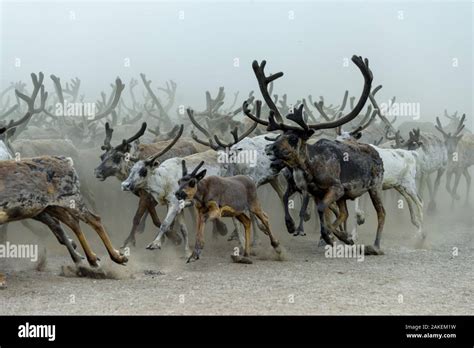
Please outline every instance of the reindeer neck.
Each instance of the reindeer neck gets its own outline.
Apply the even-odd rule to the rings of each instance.
[[[205,206],[205,198],[206,190],[205,186],[202,181],[201,181],[197,183],[197,190],[195,194],[193,199],[201,206]]]

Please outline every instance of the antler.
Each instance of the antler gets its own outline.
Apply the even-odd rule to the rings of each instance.
[[[184,125],[180,125],[180,128],[178,133],[174,139],[162,150],[158,153],[149,157],[149,158],[145,160],[145,164],[148,165],[152,164],[157,158],[163,155],[173,147],[179,139],[183,133],[184,127]]]
[[[115,149],[118,150],[125,150],[129,144],[138,139],[144,134],[147,127],[147,123],[145,122],[143,122],[141,127],[137,133],[131,137],[127,139],[123,139],[122,143],[116,146]]]
[[[443,136],[448,137],[455,137],[459,135],[459,134],[464,128],[465,127],[464,122],[466,116],[467,115],[463,114],[454,133],[452,135],[451,132],[447,133],[446,132],[443,128],[440,121],[439,117],[436,117],[437,126],[436,124],[435,127],[435,128],[443,134]]]
[[[164,108],[167,112],[168,111],[170,110],[174,103],[176,93],[177,85],[173,80],[168,81],[166,83],[166,88],[163,88],[159,87],[158,90],[160,90],[166,93],[168,97],[168,101]]]
[[[238,127],[235,127],[231,132],[232,135],[234,140],[233,143],[230,143],[226,144],[220,141],[220,139],[216,136],[218,135],[214,135],[214,139],[217,144],[223,148],[229,148],[234,145],[238,143],[252,133],[256,128],[258,124],[257,122],[253,122],[255,123],[245,131],[242,135],[238,136]],[[260,115],[256,116],[259,117],[259,116]]]
[[[43,83],[44,75],[41,71],[38,76],[34,73],[31,74],[32,81],[34,86],[33,91],[30,98],[22,93],[17,89],[15,91],[17,97],[23,100],[27,103],[28,107],[28,112],[32,114],[36,114],[42,112],[45,108],[45,104],[48,94],[49,93],[45,92]],[[35,103],[38,93],[40,93],[40,107],[37,109],[35,109]]]
[[[107,116],[112,113],[118,104],[121,96],[122,91],[124,90],[125,86],[119,77],[117,77],[115,82],[114,95],[112,100],[104,110],[98,114],[95,115],[93,119],[88,119],[89,124],[93,122],[97,121]]]
[[[393,132],[396,132],[396,130],[392,123],[383,115],[381,111],[375,98],[375,94],[382,88],[382,85],[378,85],[380,86],[375,87],[372,92],[369,96],[369,98],[372,104],[380,119],[386,124],[387,128]],[[403,140],[401,137],[400,138]]]
[[[275,117],[278,122],[283,122],[283,119],[278,109],[272,99],[268,90],[268,85],[277,79],[283,76],[283,72],[279,72],[275,74],[271,75],[267,77],[265,74],[264,70],[266,63],[265,59],[259,64],[255,59],[252,64],[253,69],[258,82],[260,90],[264,99],[270,110],[273,110]]]
[[[444,116],[454,121],[457,121],[458,117],[457,116],[458,112],[457,110],[454,114],[450,115],[448,113],[446,108],[444,111]]]
[[[153,102],[157,107],[159,112],[160,117],[164,117],[167,122],[170,122],[170,118],[161,104],[159,100],[151,88],[151,80],[147,80],[145,74],[141,73],[140,76],[144,84],[147,91]]]
[[[113,128],[111,128],[108,122],[106,122],[105,127],[105,132],[106,136],[104,141],[104,145],[101,146],[101,149],[107,151],[111,149],[112,148],[111,143],[111,141],[113,133]]]
[[[355,106],[346,116],[340,117],[336,120],[329,122],[311,125],[308,125],[308,127],[314,130],[333,128],[337,127],[349,122],[357,116],[360,112],[364,106],[367,100],[370,95],[371,86],[373,78],[372,72],[369,67],[369,62],[367,58],[364,60],[360,57],[353,55],[352,60],[357,66],[360,70],[364,78],[364,85],[363,90],[361,96],[359,100]]]
[[[368,117],[370,113],[371,111],[371,107],[370,105],[368,106],[366,115],[359,125],[349,133],[354,134],[356,134],[363,131],[364,130],[372,123],[375,118],[377,114],[377,111],[375,110],[373,111],[371,116],[369,117]],[[366,123],[364,125],[364,123],[366,119]]]

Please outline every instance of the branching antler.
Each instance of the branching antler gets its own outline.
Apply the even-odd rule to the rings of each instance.
[[[178,133],[174,139],[162,150],[158,153],[149,157],[149,158],[145,160],[145,164],[147,165],[151,165],[156,159],[163,155],[171,149],[176,143],[179,139],[183,133],[184,127],[184,125],[180,125],[180,128]]]
[[[268,90],[269,85],[274,81],[282,76],[283,76],[283,72],[279,72],[271,75],[267,77],[265,74],[264,70],[266,63],[264,59],[259,65],[256,60],[251,64],[258,82],[260,90],[267,106],[274,112],[275,118],[278,122],[283,122],[283,119],[278,109],[272,99],[270,94]]]
[[[23,100],[27,103],[28,107],[28,111],[31,115],[36,114],[42,112],[45,108],[45,104],[48,94],[49,93],[45,92],[43,83],[44,75],[41,71],[38,76],[33,73],[31,74],[33,85],[33,91],[30,97],[29,97],[22,93],[17,89],[15,92],[17,97]],[[38,93],[40,93],[40,107],[35,110],[35,103]]]

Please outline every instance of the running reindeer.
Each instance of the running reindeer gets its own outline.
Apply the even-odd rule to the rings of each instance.
[[[347,232],[341,233],[337,230],[346,220],[348,216],[346,199],[354,199],[368,192],[377,212],[378,224],[376,237],[373,248],[366,248],[366,252],[372,254],[382,254],[380,247],[381,236],[385,219],[385,210],[382,203],[381,195],[383,176],[383,163],[377,151],[367,144],[353,143],[344,143],[322,139],[313,144],[307,144],[308,139],[318,130],[338,127],[352,120],[360,113],[369,97],[373,77],[368,65],[368,60],[353,55],[352,60],[360,70],[364,78],[364,87],[360,98],[354,108],[346,115],[330,122],[308,125],[303,118],[303,104],[285,117],[294,122],[299,126],[288,125],[281,122],[282,118],[277,109],[271,108],[268,121],[263,121],[252,114],[245,102],[243,107],[245,114],[256,122],[266,125],[268,131],[283,131],[266,150],[273,159],[278,171],[282,166],[291,168],[297,185],[311,194],[317,203],[317,210],[320,220],[321,234],[326,243],[333,245],[333,241],[329,232],[333,233],[347,243],[353,243],[347,236]],[[267,95],[266,89],[269,83],[282,76],[282,72],[267,77],[264,72],[265,60],[260,64],[255,60],[252,65],[263,95]],[[338,216],[334,223],[329,224],[328,218],[330,205],[335,202],[340,210]]]
[[[187,261],[188,262],[199,259],[202,250],[204,246],[204,228],[207,221],[222,217],[234,217],[240,221],[244,227],[245,231],[245,238],[244,253],[243,257],[233,255],[232,257],[235,262],[244,263],[252,263],[249,257],[250,253],[251,223],[250,217],[245,212],[249,211],[257,217],[264,226],[263,231],[269,236],[272,246],[278,254],[282,254],[278,241],[271,233],[268,216],[262,209],[257,194],[257,186],[249,176],[239,175],[229,177],[211,176],[205,177],[207,170],[204,169],[198,173],[204,162],[201,162],[192,172],[188,174],[185,160],[182,160],[182,173],[183,177],[178,181],[179,187],[175,194],[177,199],[182,202],[189,201],[194,201],[198,212],[196,240],[194,251]]]
[[[469,202],[469,196],[471,181],[471,177],[469,173],[469,167],[474,165],[474,135],[470,134],[460,134],[464,129],[465,114],[463,114],[457,126],[456,130],[452,133],[443,128],[438,116],[436,128],[443,136],[447,150],[448,162],[446,176],[446,189],[451,194],[454,204],[454,200],[459,200],[460,196],[457,194],[457,190],[461,175],[464,175],[467,185],[467,190],[465,202],[467,205]],[[451,189],[451,180],[453,173],[455,177],[454,185]]]

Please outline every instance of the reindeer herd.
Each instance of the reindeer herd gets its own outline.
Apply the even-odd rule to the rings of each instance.
[[[175,105],[177,84],[171,81],[158,90],[142,73],[143,99],[137,92],[138,80],[131,79],[128,90],[129,98],[124,97],[125,85],[117,78],[108,97],[104,91],[93,105],[93,113],[86,112],[85,96],[80,94],[81,81],[77,78],[63,86],[59,77],[50,75],[55,90],[49,93],[45,90],[43,73],[31,74],[33,84],[31,94],[24,83],[13,83],[0,94],[0,243],[8,239],[7,225],[19,221],[35,234],[37,228],[26,219],[32,219],[46,225],[67,249],[78,269],[83,268],[84,257],[77,251],[77,245],[62,227],[67,226],[76,236],[91,267],[98,267],[98,260],[79,225],[80,220],[93,228],[102,240],[112,260],[120,264],[126,263],[125,249],[136,245],[136,234],[142,232],[149,217],[158,232],[146,249],[160,249],[165,241],[183,245],[187,262],[199,259],[203,250],[205,223],[210,220],[214,236],[230,234],[229,240],[237,239],[244,252],[231,255],[234,262],[251,263],[251,250],[260,230],[270,239],[270,243],[277,254],[281,254],[281,245],[259,198],[257,188],[269,184],[279,198],[287,231],[295,236],[305,236],[304,224],[311,218],[312,206],[319,222],[321,242],[332,246],[336,241],[350,245],[357,243],[357,228],[349,229],[349,201],[355,201],[355,226],[365,223],[363,207],[369,197],[376,212],[377,226],[373,245],[364,249],[367,254],[382,255],[381,242],[386,216],[384,191],[395,189],[406,202],[421,245],[425,239],[424,212],[436,212],[436,199],[442,177],[446,174],[446,188],[454,204],[462,198],[458,191],[460,179],[463,175],[468,186],[464,199],[468,204],[471,180],[468,168],[474,164],[474,137],[465,126],[466,116],[444,112],[444,122],[436,116],[436,123],[407,121],[395,126],[397,120],[389,120],[375,97],[381,86],[373,87],[373,76],[367,59],[353,55],[352,61],[364,79],[359,99],[345,91],[341,105],[326,105],[322,96],[317,102],[310,96],[289,104],[286,95],[273,94],[273,90],[282,73],[269,74],[265,72],[266,62],[253,62],[252,66],[263,101],[257,100],[252,91],[239,105],[239,93],[235,94],[231,105],[225,106],[225,92],[221,86],[215,99],[206,91],[206,108],[202,111]],[[93,174],[98,182],[114,176],[118,181],[115,189],[127,191],[138,197],[129,234],[119,249],[114,248],[96,210],[97,196],[85,178],[91,174],[83,164],[85,156],[91,154],[97,164]],[[290,212],[290,199],[297,194],[301,197],[297,225]],[[228,233],[223,217],[231,217],[233,231]],[[189,229],[196,231],[194,248],[190,248]],[[166,215],[160,217],[156,209],[159,205],[167,207]],[[187,226],[184,214],[189,214],[197,225]]]

